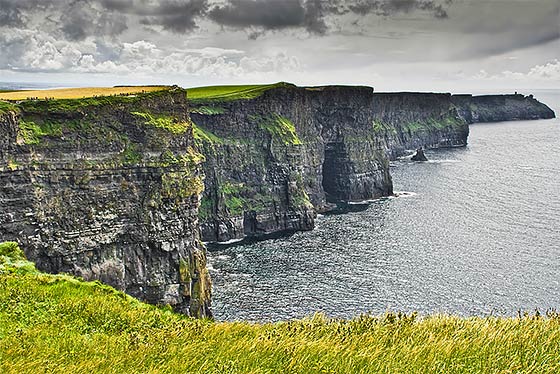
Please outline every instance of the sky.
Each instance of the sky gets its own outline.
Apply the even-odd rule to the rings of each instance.
[[[560,0],[161,0],[0,0],[0,82],[48,83],[57,86],[102,86],[122,84],[177,84],[184,87],[221,84],[268,83],[285,81],[301,85],[347,84],[372,86],[378,91],[440,91],[457,92],[479,90],[542,88],[560,88]]]

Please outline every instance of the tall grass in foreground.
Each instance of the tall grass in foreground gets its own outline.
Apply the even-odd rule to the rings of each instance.
[[[387,314],[379,317],[366,316],[347,321],[331,320],[319,314],[303,320],[270,324],[224,323],[190,319],[164,309],[144,304],[109,287],[95,282],[83,282],[68,276],[41,274],[20,260],[10,261],[0,253],[0,373],[58,372],[63,373],[375,373],[523,373],[560,373],[560,317],[556,315],[513,318],[462,318],[450,316],[433,316],[419,319],[412,315]]]

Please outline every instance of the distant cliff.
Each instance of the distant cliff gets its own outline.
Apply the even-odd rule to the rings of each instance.
[[[374,93],[372,88],[343,86],[299,87],[283,83],[268,86],[217,87],[183,90],[176,87],[136,95],[57,100],[28,100],[18,103],[0,102],[0,241],[17,240],[39,269],[50,272],[67,272],[89,279],[98,279],[147,302],[172,305],[178,311],[195,316],[210,316],[211,283],[206,266],[206,253],[201,241],[225,241],[289,230],[312,230],[317,213],[329,210],[335,202],[365,200],[393,194],[388,161],[419,147],[455,147],[467,145],[469,122],[551,118],[555,113],[533,98],[520,95],[481,96],[417,93]]]
[[[200,95],[200,91],[194,91],[190,109],[198,145],[205,156],[205,190],[199,215],[204,241],[223,241],[287,230],[305,230],[313,228],[315,213],[329,209],[329,202],[365,200],[393,194],[388,161],[418,147],[432,148],[466,146],[469,131],[468,124],[477,121],[547,118],[554,115],[547,107],[532,98],[519,95],[473,97],[469,95],[459,95],[423,93],[374,93],[371,87],[332,86],[322,87],[298,87],[288,84],[277,84],[258,91],[252,88],[241,94]]]
[[[50,272],[67,272],[89,279],[98,279],[145,301],[172,305],[177,311],[196,316],[208,316],[210,312],[210,281],[205,264],[205,252],[200,242],[197,220],[199,198],[203,185],[200,163],[203,158],[194,148],[184,89],[171,89],[165,91],[133,97],[113,97],[72,100],[48,100],[28,101],[2,109],[0,120],[0,239],[18,241],[26,250],[26,255],[42,270]]]
[[[480,122],[490,122],[520,120],[551,119],[555,117],[555,113],[546,105],[536,100],[532,95],[526,96],[519,94],[512,94],[510,95],[486,95],[482,96],[462,95],[453,95],[453,102],[460,109],[461,113],[469,123]]]

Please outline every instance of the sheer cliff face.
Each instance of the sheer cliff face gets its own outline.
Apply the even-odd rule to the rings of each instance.
[[[392,194],[388,162],[418,147],[432,148],[466,146],[469,131],[468,124],[477,121],[547,118],[554,115],[550,109],[532,98],[519,95],[473,97],[469,95],[418,93],[373,93],[373,88],[336,86],[305,88],[279,84],[253,99],[218,99],[192,100],[191,116],[195,124],[195,137],[205,157],[206,187],[200,212],[203,239],[210,241],[224,241],[285,230],[304,230],[313,228],[315,212],[328,209],[330,202],[364,200]]]
[[[89,280],[98,279],[145,301],[172,305],[176,310],[195,316],[210,316],[210,281],[206,268],[206,255],[199,239],[197,216],[203,182],[200,168],[201,156],[193,148],[192,126],[188,117],[184,90],[172,90],[138,97],[118,97],[77,101],[28,102],[20,105],[17,112],[5,112],[0,117],[0,196],[2,207],[0,218],[0,238],[20,242],[31,260],[35,261],[39,269],[51,272],[69,272]]]
[[[290,229],[303,230],[312,228],[316,211],[326,210],[329,200],[364,200],[392,193],[392,185],[382,142],[378,141],[373,130],[372,114],[368,109],[372,104],[372,89],[365,87],[329,87],[308,89],[288,86],[267,91],[260,97],[250,100],[222,101],[199,101],[192,104],[191,117],[200,134],[198,138],[207,160],[205,164],[206,186],[200,215],[204,240],[222,241]]]

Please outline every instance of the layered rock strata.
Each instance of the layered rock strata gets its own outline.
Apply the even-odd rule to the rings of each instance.
[[[200,164],[203,158],[194,148],[192,131],[184,89],[171,88],[165,91],[137,96],[97,98],[74,100],[27,101],[0,113],[0,239],[19,242],[40,270],[51,272],[68,272],[90,280],[97,279],[150,303],[171,305],[179,312],[195,316],[210,316],[210,280],[206,267],[206,252],[199,239],[198,220],[199,195],[204,187]]]

